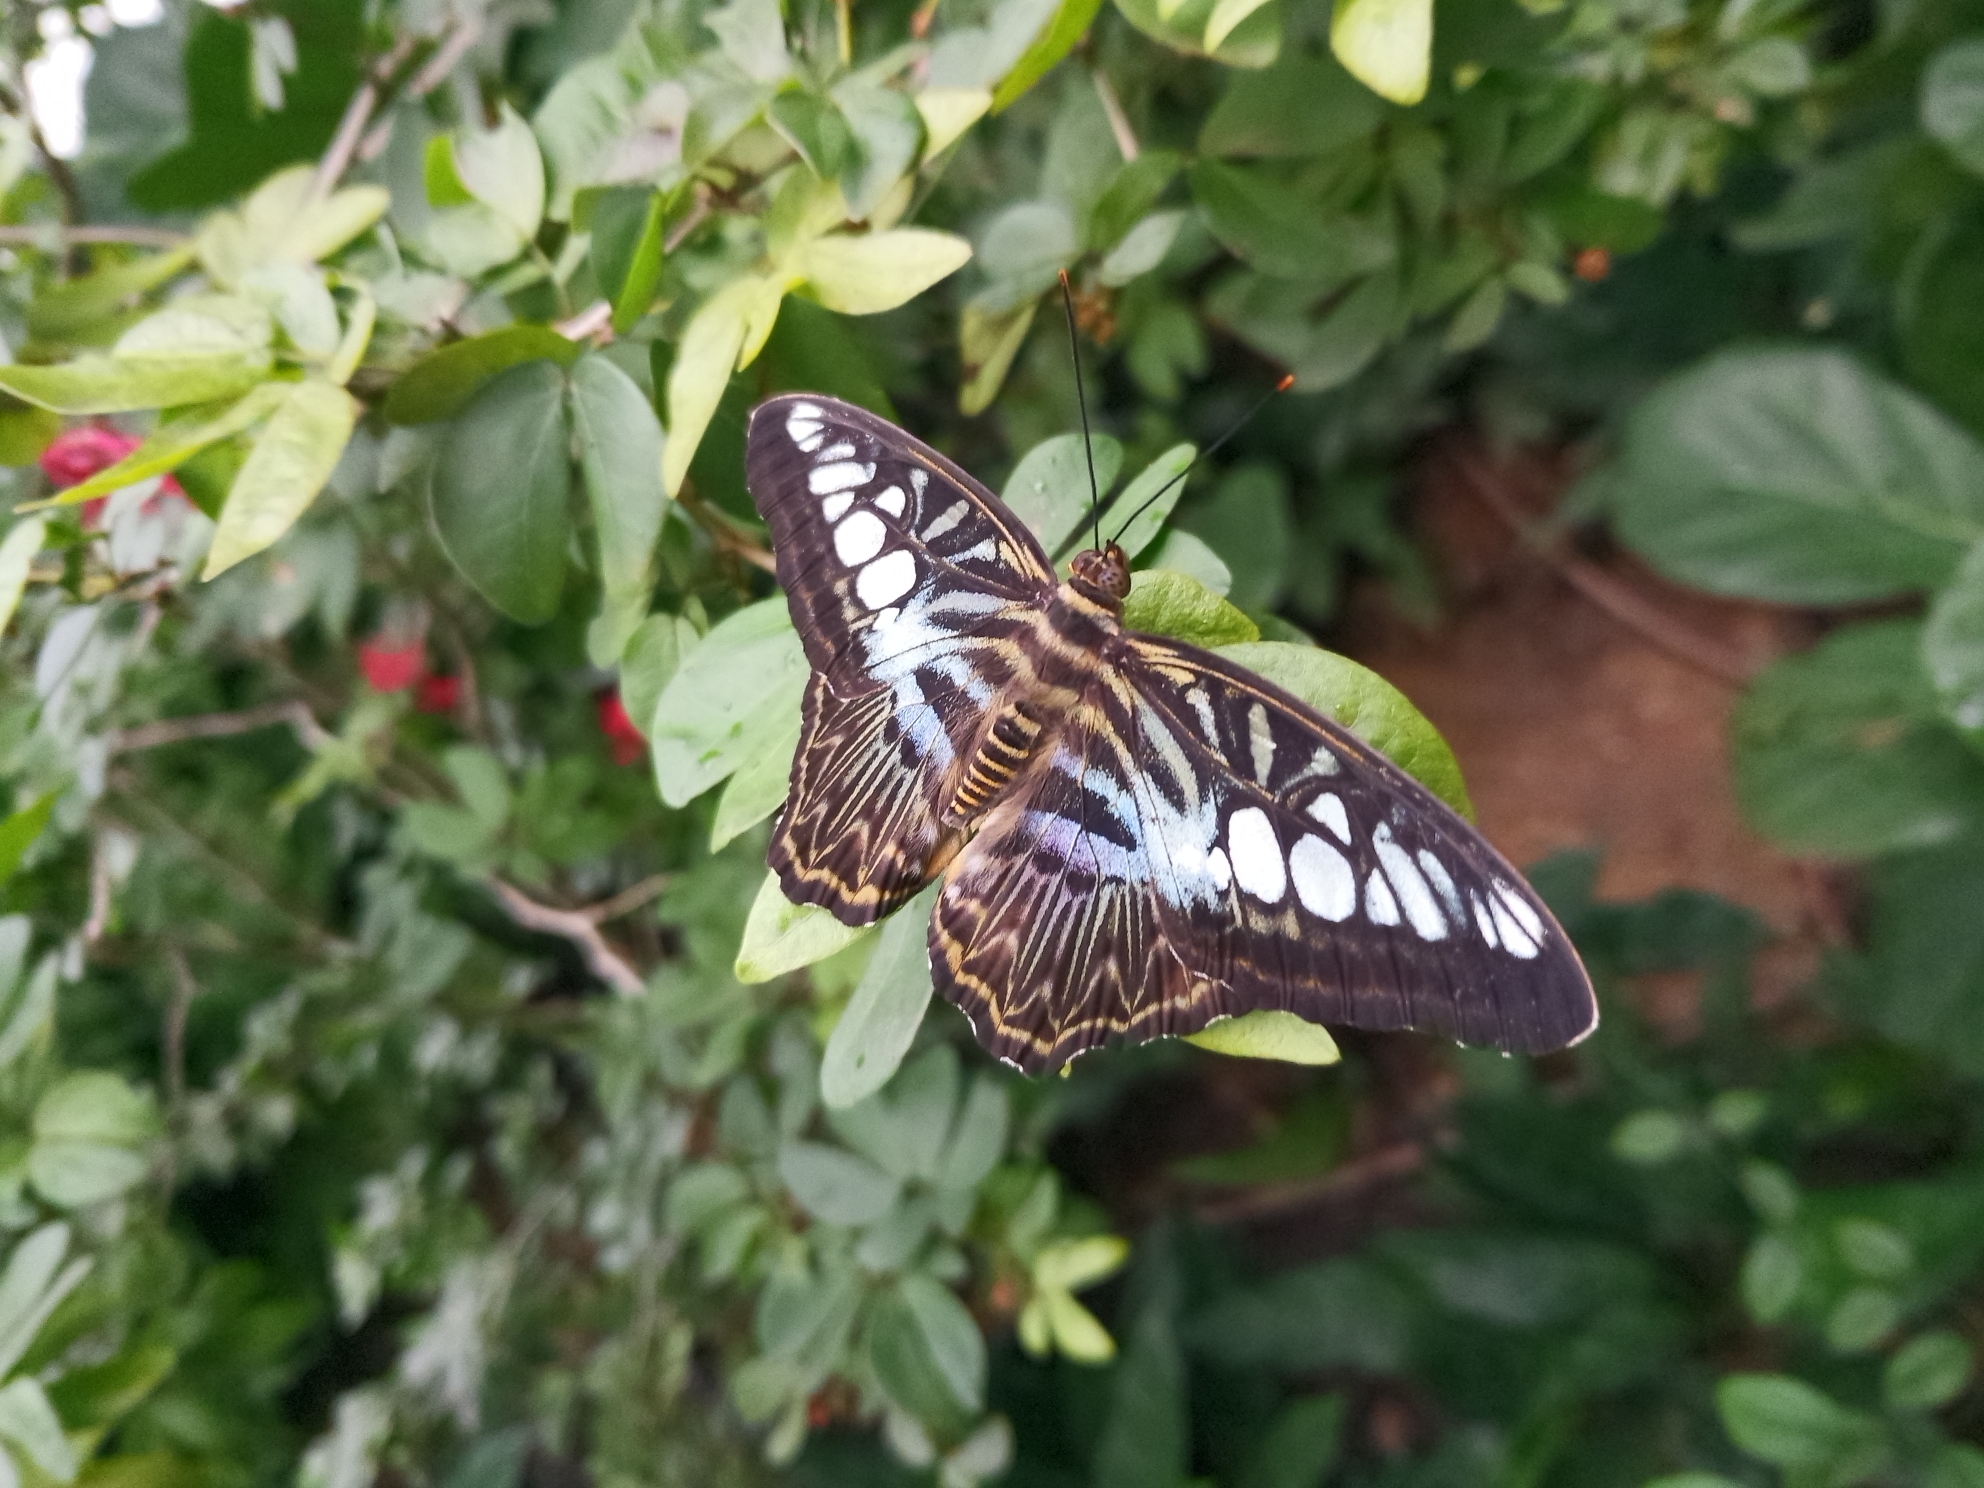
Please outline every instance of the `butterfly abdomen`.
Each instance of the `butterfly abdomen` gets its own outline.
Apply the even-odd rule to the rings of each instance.
[[[1045,727],[1044,720],[1023,700],[1014,700],[1001,709],[966,764],[962,777],[943,818],[946,825],[962,826],[976,819],[1008,789],[1031,757]]]

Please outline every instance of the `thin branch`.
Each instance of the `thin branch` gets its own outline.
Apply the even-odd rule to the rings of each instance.
[[[331,142],[319,162],[313,181],[313,191],[317,197],[327,196],[348,168],[387,86],[419,43],[419,36],[406,35],[374,66],[349,101]]]
[[[302,701],[291,699],[233,712],[186,716],[163,720],[121,731],[112,737],[109,748],[112,755],[143,750],[188,740],[227,737],[283,724],[293,728],[304,747],[315,750],[332,738]]]
[[[771,552],[753,541],[724,514],[711,507],[686,485],[677,495],[677,501],[720,550],[728,552],[769,573],[776,574],[776,564]]]
[[[1566,552],[1557,543],[1539,537],[1530,518],[1515,506],[1473,459],[1461,458],[1454,462],[1463,482],[1516,539],[1550,566],[1585,599],[1646,640],[1690,666],[1737,687],[1747,686],[1752,671],[1720,643],[1677,619],[1597,565]]]
[[[601,299],[567,319],[553,324],[552,330],[571,341],[587,340],[609,329],[614,309],[609,301]]]
[[[437,87],[450,76],[461,59],[480,37],[481,27],[479,21],[459,21],[452,32],[445,37],[440,47],[415,76],[407,91],[414,97],[423,97]]]
[[[671,875],[656,874],[597,904],[576,911],[595,925],[620,917],[658,898],[672,882]]]
[[[0,225],[0,245],[17,245],[39,247],[52,238],[67,246],[90,244],[124,244],[169,249],[183,246],[188,240],[187,235],[167,229],[133,225],[67,225],[55,223]]]
[[[201,990],[182,951],[177,945],[168,945],[164,953],[173,978],[174,993],[166,1012],[162,1041],[162,1081],[169,1113],[175,1113],[183,1101],[185,1090],[185,1035],[191,1007]]]
[[[483,880],[512,920],[523,927],[565,939],[577,948],[589,970],[623,997],[642,995],[646,985],[632,967],[606,943],[588,912],[557,909],[537,902],[501,880],[491,877]]]
[[[1130,122],[1112,83],[1100,66],[1091,69],[1091,77],[1119,151],[1126,162],[1139,159],[1140,146]]]
[[[1421,1143],[1408,1141],[1381,1148],[1340,1166],[1316,1178],[1258,1186],[1227,1198],[1211,1200],[1194,1208],[1195,1217],[1207,1223],[1220,1224],[1255,1220],[1333,1199],[1380,1183],[1408,1176],[1423,1167],[1427,1156]]]
[[[664,238],[664,252],[672,255],[687,239],[710,215],[709,199],[699,187],[690,211]]]

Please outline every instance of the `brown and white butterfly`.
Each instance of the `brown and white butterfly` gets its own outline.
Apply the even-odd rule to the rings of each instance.
[[[928,937],[933,977],[993,1054],[1033,1073],[1102,1043],[1191,1034],[1218,1018],[1277,1008],[1323,1025],[1422,1030],[1508,1051],[1543,1053],[1581,1040],[1598,1021],[1591,985],[1566,935],[1513,868],[1445,804],[1357,738],[1274,686],[1192,646],[1120,628],[1129,564],[1114,544],[1079,554],[1065,583],[1024,524],[979,482],[903,431],[856,407],[821,396],[783,395],[753,411],[747,445],[748,486],[772,533],[777,572],[812,669],[790,793],[768,855],[789,900],[823,906],[848,925],[871,924],[944,875]]]

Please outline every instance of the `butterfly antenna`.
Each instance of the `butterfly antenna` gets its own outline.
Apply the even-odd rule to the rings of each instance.
[[[1092,496],[1091,507],[1096,549],[1102,546],[1100,525],[1101,503],[1095,469],[1078,340],[1076,316],[1069,277],[1063,268],[1058,275],[1063,296],[1082,425],[1084,447]]]
[[[1293,387],[1296,377],[1288,373],[1280,381],[1205,449],[1197,453],[1187,467],[1162,486],[1142,503],[1119,528],[1115,540],[1119,540],[1140,516],[1167,493],[1186,479],[1198,465],[1214,454],[1239,432],[1275,397]]]

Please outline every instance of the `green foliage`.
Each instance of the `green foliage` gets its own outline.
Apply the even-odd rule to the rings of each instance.
[[[0,113],[0,484],[18,509],[0,556],[0,1479],[101,1485],[899,1482],[1399,1488],[1447,1485],[1974,1484],[1984,1001],[1984,457],[1984,52],[1969,0],[1858,10],[1696,0],[1496,6],[1453,0],[973,0],[953,6],[267,3],[226,9],[169,0],[159,27],[97,37],[84,154],[54,168],[18,113]],[[1353,582],[1426,619],[1437,590],[1395,507],[1427,429],[1469,415],[1502,439],[1581,438],[1596,464],[1575,508],[1673,580],[1749,601],[1821,607],[1822,638],[1750,679],[1730,725],[1736,786],[1750,826],[1781,849],[1826,857],[1856,906],[1814,979],[1749,1005],[1758,923],[1705,894],[1600,902],[1587,858],[1536,870],[1601,986],[1606,1027],[1549,1067],[1351,1039],[1269,1012],[1030,1082],[992,1065],[930,992],[926,895],[871,929],[784,900],[762,852],[789,781],[807,669],[741,476],[743,415],[759,396],[805,387],[890,412],[998,488],[1058,560],[1098,528],[1137,563],[1127,623],[1205,646],[1328,714],[1462,813],[1469,802],[1452,750],[1388,682],[1315,644]],[[1220,1216],[1358,1201],[1376,1175],[1387,1198],[1269,1268]],[[0,43],[6,109],[69,10],[29,6]],[[1644,975],[1699,982],[1700,1028],[1650,1027],[1628,991]],[[1081,439],[1056,283],[1073,286],[1098,429]],[[1297,386],[1216,450],[1211,443],[1284,370]]]

